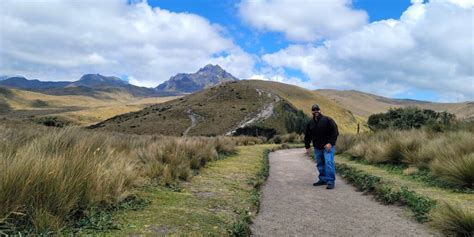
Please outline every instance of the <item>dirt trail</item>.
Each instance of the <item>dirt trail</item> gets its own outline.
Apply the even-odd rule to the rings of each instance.
[[[199,115],[193,112],[192,109],[188,109],[186,112],[186,113],[189,117],[191,120],[191,126],[190,126],[183,132],[183,136],[187,136],[190,130],[196,126],[198,122],[202,117]]]
[[[312,184],[315,180],[316,176],[315,164],[304,155],[305,149],[289,149],[274,152],[270,154],[270,176],[264,187],[260,213],[255,220],[252,229],[252,233],[257,236],[429,236],[438,235],[426,226],[418,223],[408,217],[405,210],[399,207],[382,205],[369,196],[356,191],[354,187],[348,184],[338,176],[335,189],[326,191],[325,186],[313,187]]]

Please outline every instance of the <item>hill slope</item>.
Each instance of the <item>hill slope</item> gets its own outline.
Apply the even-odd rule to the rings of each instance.
[[[104,91],[100,92],[96,91],[97,95],[93,97],[81,95],[50,95],[32,91],[1,87],[0,85],[0,117],[12,119],[28,119],[46,116],[54,116],[61,117],[76,124],[83,125],[88,125],[96,123],[119,114],[140,110],[147,106],[177,98],[177,96],[169,97],[154,97],[148,98],[136,97],[124,91],[118,90]]]
[[[316,92],[335,101],[342,107],[353,112],[355,114],[367,118],[372,114],[386,112],[389,108],[393,108],[413,106],[419,107],[425,109],[430,109],[436,111],[447,111],[454,114],[459,118],[474,118],[474,102],[454,103],[435,103],[422,101],[403,99],[393,99],[362,92],[352,90],[348,91],[330,90],[316,90]]]
[[[131,133],[144,134],[187,135],[207,135],[230,134],[240,127],[255,125],[276,129],[279,134],[287,132],[287,117],[296,116],[298,108],[309,115],[312,103],[319,103],[324,113],[334,118],[338,124],[341,132],[354,132],[358,120],[350,112],[339,107],[336,103],[321,96],[315,92],[294,86],[276,82],[253,80],[243,80],[224,83],[187,96],[160,104],[151,106],[139,111],[117,116],[93,126],[91,128]]]

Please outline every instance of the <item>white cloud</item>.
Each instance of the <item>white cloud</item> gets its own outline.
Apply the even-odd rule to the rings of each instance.
[[[222,63],[224,68],[231,67],[229,71],[239,77],[249,77],[254,64],[254,58],[243,51],[229,38],[225,37],[221,27],[200,16],[188,13],[176,13],[158,8],[152,8],[145,2],[130,4],[123,0],[85,1],[48,0],[23,2],[14,0],[2,0],[0,4],[0,74],[20,74],[28,77],[52,80],[76,80],[84,73],[100,73],[108,75],[127,75],[132,78],[131,83],[144,86],[155,86],[179,72],[192,72],[211,62]]]
[[[387,96],[393,96],[414,89],[432,90],[440,93],[440,100],[450,101],[463,100],[474,100],[474,67],[473,63],[474,51],[472,9],[462,4],[452,3],[445,1],[432,1],[427,3],[416,2],[405,11],[399,20],[390,19],[371,23],[361,28],[316,46],[311,44],[304,45],[300,44],[292,45],[275,53],[264,55],[263,60],[269,65],[275,68],[290,68],[300,70],[310,78],[314,88],[325,88],[356,89]]]
[[[250,0],[243,0],[239,5],[239,12],[244,21],[259,29],[280,32],[284,33],[288,39],[296,41],[312,41],[324,38],[331,38],[342,34],[348,31],[356,29],[366,23],[368,19],[367,15],[364,11],[351,9],[351,0]]]

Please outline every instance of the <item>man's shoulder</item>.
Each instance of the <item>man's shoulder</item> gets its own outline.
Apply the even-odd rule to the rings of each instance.
[[[323,115],[323,117],[329,121],[331,121],[335,122],[335,120],[333,118],[329,116]]]

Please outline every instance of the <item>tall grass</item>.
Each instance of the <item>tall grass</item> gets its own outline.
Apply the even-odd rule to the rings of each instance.
[[[470,213],[459,207],[449,205],[445,203],[445,205],[439,208],[435,214],[434,223],[435,226],[444,231],[446,235],[453,236],[466,236],[466,237],[474,235],[474,214]]]
[[[254,138],[206,137],[185,137],[144,136],[102,132],[94,132],[70,127],[65,129],[36,127],[13,128],[2,126],[0,132],[0,230],[5,228],[11,231],[24,231],[36,233],[47,233],[56,232],[85,216],[93,208],[106,207],[120,202],[132,194],[136,187],[153,183],[168,185],[178,181],[188,179],[194,170],[198,170],[208,162],[217,159],[219,154],[231,154],[236,152],[235,144],[254,144],[262,141]]]
[[[348,154],[356,158],[363,159],[370,163],[377,164],[384,163],[399,164],[403,164],[423,170],[429,170],[438,178],[457,187],[473,187],[474,161],[474,133],[463,131],[453,131],[441,133],[436,133],[425,130],[411,130],[405,131],[385,130],[376,133],[355,135],[342,135],[338,140],[338,148],[339,152]]]
[[[440,159],[436,159],[431,165],[431,169],[434,175],[439,177],[443,180],[449,183],[455,184],[459,186],[472,188],[474,183],[474,153],[470,153],[459,157],[449,157]]]
[[[304,141],[304,136],[305,135],[296,133],[292,132],[294,133],[282,134],[276,135],[269,140],[270,143],[280,144],[285,143],[303,143]]]

